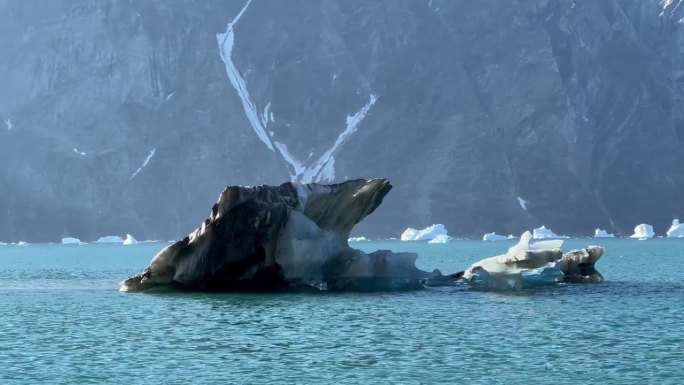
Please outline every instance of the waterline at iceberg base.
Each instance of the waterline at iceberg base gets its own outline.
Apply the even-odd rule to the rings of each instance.
[[[222,192],[209,217],[190,235],[160,251],[142,273],[121,282],[120,291],[142,291],[165,289],[208,291],[281,291],[304,290],[327,291],[374,291],[415,290],[430,286],[470,285],[479,289],[514,290],[537,285],[564,282],[599,282],[603,279],[593,266],[603,253],[601,247],[591,247],[564,254],[559,250],[563,241],[544,241],[530,244],[531,233],[525,233],[518,244],[505,254],[480,261],[463,272],[446,275],[437,270],[430,272],[415,267],[416,253],[395,253],[386,249],[368,253],[349,247],[348,240],[352,228],[379,207],[383,199],[392,187],[387,179],[358,180],[329,185],[288,182],[278,186],[229,186]]]

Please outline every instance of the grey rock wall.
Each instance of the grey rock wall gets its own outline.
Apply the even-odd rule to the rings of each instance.
[[[663,234],[673,217],[684,215],[684,12],[681,2],[603,0],[599,1],[312,1],[179,1],[0,0],[0,119],[0,236],[0,240],[54,241],[66,235],[91,240],[105,234],[133,233],[138,239],[176,239],[192,230],[207,214],[206,210],[227,184],[279,184],[289,179],[326,182],[383,176],[396,186],[380,209],[357,227],[356,232],[367,236],[398,236],[405,227],[444,223],[453,235],[478,236],[485,232],[515,233],[544,224],[558,233],[587,236],[595,226],[627,235],[637,223],[648,222]],[[518,197],[528,202],[526,211],[520,206]]]

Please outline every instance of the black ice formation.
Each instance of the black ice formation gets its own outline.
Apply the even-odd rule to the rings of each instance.
[[[415,267],[416,253],[395,253],[383,250],[368,254],[348,246],[348,237],[353,227],[376,209],[392,187],[387,179],[359,180],[330,185],[287,183],[277,186],[229,186],[221,194],[210,215],[198,229],[183,239],[161,250],[141,274],[129,278],[121,283],[121,291],[140,291],[162,286],[190,290],[215,291],[277,291],[307,288],[334,291],[365,291],[415,289],[421,287],[420,280],[431,275]]]

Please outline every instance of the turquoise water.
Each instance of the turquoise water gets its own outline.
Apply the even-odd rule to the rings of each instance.
[[[608,251],[597,265],[607,281],[597,285],[570,285],[514,294],[497,294],[457,288],[437,288],[416,292],[363,294],[168,294],[118,293],[118,281],[141,270],[164,244],[63,246],[59,245],[0,246],[0,384],[27,383],[166,383],[508,383],[584,384],[589,383],[629,383],[680,384],[684,382],[684,240],[643,240],[567,240],[565,249],[601,243]],[[446,272],[460,271],[476,260],[505,251],[513,242],[456,241],[449,244],[366,242],[352,244],[369,252],[379,248],[419,252],[418,266],[425,269],[439,268]]]

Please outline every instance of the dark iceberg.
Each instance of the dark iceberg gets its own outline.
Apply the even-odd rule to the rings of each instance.
[[[347,242],[352,228],[377,208],[392,187],[387,179],[364,180],[360,179],[332,185],[288,183],[277,186],[229,186],[222,192],[209,217],[190,235],[160,251],[142,273],[129,278],[121,283],[121,291],[143,291],[155,288],[208,291],[288,291],[292,290],[361,291],[413,290],[429,286],[449,286],[462,285],[484,290],[512,290],[561,283],[584,283],[601,282],[603,278],[594,266],[604,252],[602,247],[592,246],[562,254],[562,240],[531,242],[532,236],[528,231],[522,235],[519,243],[509,249],[507,253],[481,260],[464,271],[444,276],[437,270],[431,273],[415,268],[417,255],[413,253],[396,253],[386,250],[367,253],[350,247]]]
[[[131,277],[121,283],[121,291],[139,291],[159,287],[208,291],[275,291],[308,289],[338,291],[363,291],[421,289],[420,280],[431,275],[415,267],[416,253],[395,253],[383,250],[368,254],[348,246],[348,237],[353,227],[378,207],[392,187],[387,179],[368,180],[352,180],[333,185],[286,183],[279,186],[259,186],[255,187],[229,186],[221,194],[210,215],[201,226],[187,237],[161,250],[141,274]]]

